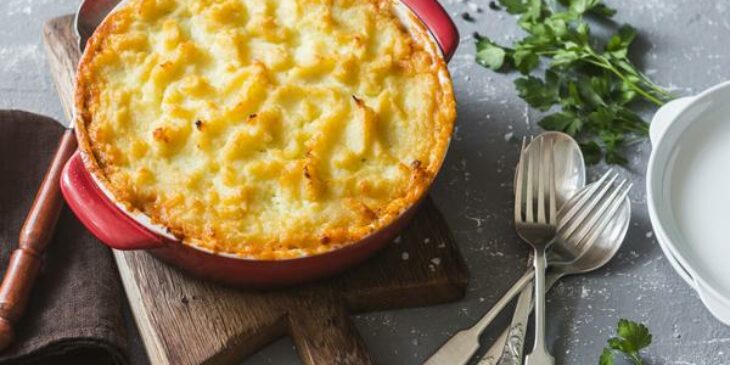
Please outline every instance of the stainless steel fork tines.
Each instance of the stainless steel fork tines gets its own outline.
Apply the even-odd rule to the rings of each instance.
[[[546,143],[542,137],[537,145],[532,143],[527,150],[521,150],[519,170],[517,174],[514,212],[515,216],[515,225],[518,235],[535,249],[534,261],[535,273],[535,296],[536,300],[535,315],[535,345],[531,354],[527,356],[525,363],[529,365],[545,365],[554,364],[554,359],[547,349],[545,338],[545,286],[546,250],[555,238],[557,230],[557,214],[555,180],[555,165],[552,141]]]
[[[589,244],[595,240],[607,223],[617,212],[633,185],[624,178],[617,182],[619,175],[612,169],[604,174],[592,187],[583,193],[578,202],[565,212],[561,212],[560,220],[559,235],[574,242],[579,242],[577,249],[584,245]]]

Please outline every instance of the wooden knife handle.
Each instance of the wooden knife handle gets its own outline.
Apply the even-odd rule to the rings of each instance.
[[[354,325],[343,301],[331,293],[323,290],[310,293],[300,300],[297,310],[289,314],[289,322],[291,333],[301,360],[306,365],[330,364],[337,365],[374,365],[365,344]]]
[[[14,338],[14,324],[18,321],[25,311],[32,287],[40,269],[42,257],[51,238],[62,206],[63,200],[59,187],[59,183],[62,170],[66,162],[76,149],[76,140],[72,130],[67,129],[63,135],[49,167],[42,181],[33,203],[20,232],[18,248],[12,253],[9,264],[0,288],[0,350],[7,348]]]

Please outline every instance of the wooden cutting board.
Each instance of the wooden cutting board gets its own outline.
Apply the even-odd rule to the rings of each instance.
[[[313,284],[275,291],[236,290],[193,278],[158,261],[144,252],[113,252],[129,301],[152,364],[234,364],[281,336],[292,336],[304,364],[364,364],[373,363],[349,316],[354,313],[420,306],[456,300],[463,296],[469,278],[463,259],[441,214],[429,197],[423,204],[413,221],[401,237],[372,259],[340,276]],[[50,66],[59,95],[69,118],[72,110],[73,78],[79,54],[72,28],[72,16],[65,16],[48,21],[44,28],[44,38]]]

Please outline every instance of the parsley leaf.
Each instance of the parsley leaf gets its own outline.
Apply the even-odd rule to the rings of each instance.
[[[570,1],[569,7],[569,11],[570,11],[577,14],[583,14],[591,7],[596,5],[592,3],[596,3],[599,1],[591,0],[572,0],[574,1]]]
[[[635,38],[637,34],[635,29],[628,25],[622,25],[618,32],[611,37],[605,47],[605,49],[609,55],[618,59],[623,59],[627,57],[629,47]]]
[[[528,8],[526,1],[522,0],[500,0],[499,3],[511,14],[522,14],[526,12]]]
[[[617,11],[607,6],[599,0],[565,0],[559,2],[570,9],[568,10],[577,14],[583,14],[589,12],[601,16],[605,17],[609,17],[613,16]]]
[[[514,66],[518,70],[523,74],[529,74],[533,70],[539,66],[539,56],[530,50],[526,50],[519,48],[514,52],[513,58]]]
[[[542,128],[547,130],[560,131],[570,134],[576,133],[580,131],[583,125],[582,121],[574,112],[568,111],[564,111],[549,115],[543,118],[539,123]]]
[[[499,0],[500,4],[511,14],[522,15],[522,19],[527,21],[540,19],[544,6],[543,0]]]
[[[502,46],[483,36],[476,35],[476,63],[496,71],[515,70],[524,75],[514,82],[520,97],[532,107],[544,112],[559,108],[540,120],[539,125],[545,129],[562,131],[575,137],[581,146],[588,163],[598,162],[603,158],[607,163],[624,164],[628,162],[622,153],[623,148],[633,142],[646,137],[648,133],[648,124],[631,109],[636,102],[648,102],[661,106],[673,96],[656,85],[629,61],[630,48],[638,33],[631,25],[621,25],[607,40],[593,35],[586,17],[612,17],[616,11],[604,4],[602,0],[559,0],[555,2],[543,0],[498,0],[509,13],[519,16],[518,25],[527,33],[511,47]],[[542,78],[533,74],[542,64],[546,70]]]
[[[477,41],[476,46],[477,50],[476,55],[476,61],[481,65],[496,71],[501,69],[504,65],[507,54],[507,50],[504,48],[497,45],[488,38],[479,36],[477,34]]]
[[[628,353],[632,352],[637,353],[642,349],[649,346],[652,341],[652,336],[647,327],[642,324],[624,319],[620,319],[618,323],[617,333],[620,339],[619,348],[613,348]]]
[[[520,97],[524,99],[529,105],[542,111],[547,111],[548,109],[559,101],[559,97],[557,85],[549,80],[546,82],[538,78],[531,76],[516,79],[514,82]]]
[[[610,349],[606,348],[604,348],[602,353],[599,359],[599,365],[614,365],[614,361],[613,354]]]
[[[600,3],[595,6],[591,8],[589,12],[602,17],[609,18],[616,14],[616,10],[607,6],[602,3]]]
[[[640,323],[624,319],[620,319],[618,323],[617,330],[618,337],[613,337],[608,340],[608,347],[605,347],[599,359],[599,365],[613,365],[613,359],[614,351],[618,351],[622,353],[631,360],[634,365],[644,365],[639,352],[650,345],[652,341],[652,336],[647,327]]]
[[[579,144],[584,157],[584,161],[588,164],[595,164],[599,162],[602,158],[601,149],[597,143],[593,141],[588,142]]]

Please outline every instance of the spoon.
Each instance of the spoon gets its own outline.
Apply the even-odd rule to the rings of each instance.
[[[533,270],[528,270],[495,304],[475,325],[468,329],[458,332],[438,349],[423,365],[432,365],[451,364],[455,365],[467,363],[470,358],[479,347],[479,336],[523,288],[532,281],[534,274]],[[574,139],[566,134],[559,132],[545,132],[533,140],[544,139],[544,143],[553,143],[555,158],[555,167],[556,200],[558,209],[586,185],[585,166],[582,152]],[[501,341],[500,350],[506,341]],[[527,147],[523,144],[523,149]]]
[[[79,48],[83,53],[83,51],[88,40],[101,22],[121,0],[84,0],[79,7],[74,20],[74,26],[79,44]]]
[[[584,273],[596,270],[602,267],[613,258],[623,242],[629,226],[631,214],[631,205],[627,196],[614,214],[611,222],[598,235],[590,245],[586,245],[579,250],[575,247],[580,247],[579,242],[575,242],[559,240],[553,247],[548,256],[549,271],[546,280],[548,290],[564,276]],[[526,325],[533,307],[531,286],[526,285],[519,297],[521,302],[517,304],[510,327],[504,331],[485,354],[478,364],[483,365],[498,364],[502,365],[521,364]],[[569,209],[579,201],[583,194],[596,184],[600,184],[600,180],[580,190],[578,194],[565,205],[562,209]]]
[[[575,140],[567,134],[560,132],[551,131],[545,132],[534,138],[531,138],[530,144],[521,147],[525,150],[532,143],[541,139],[547,145],[552,143],[556,158],[554,162],[556,186],[556,198],[558,210],[581,189],[586,185],[586,176],[584,159],[579,146]],[[515,173],[514,179],[516,180],[517,174]],[[516,186],[515,182],[512,186]]]

